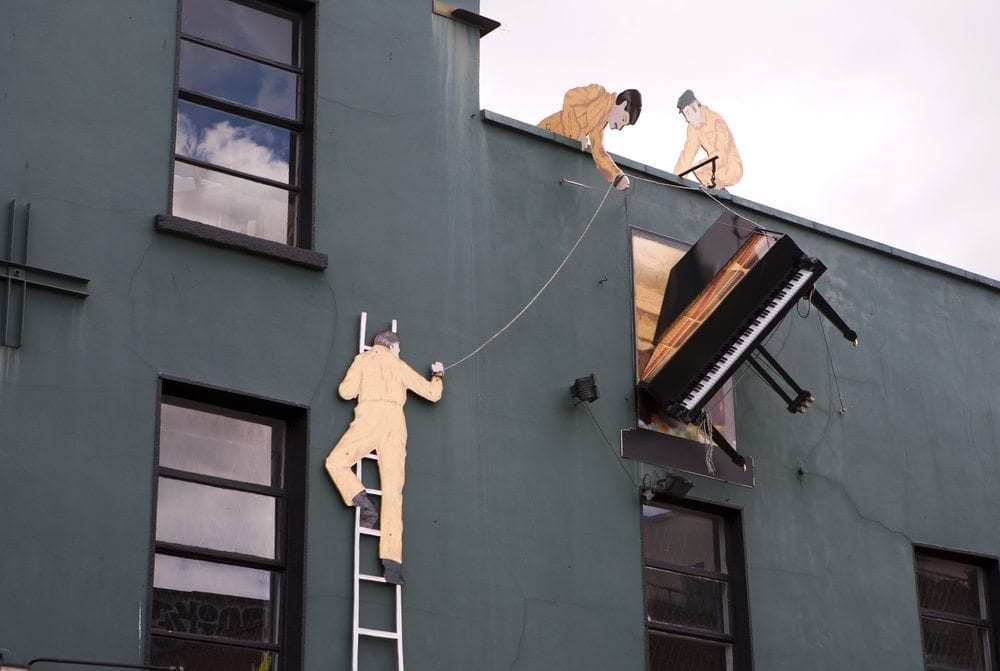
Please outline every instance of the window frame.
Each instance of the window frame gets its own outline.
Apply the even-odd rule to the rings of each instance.
[[[1000,667],[1000,640],[997,629],[997,609],[1000,605],[1000,562],[996,556],[980,555],[930,545],[914,544],[913,549],[914,584],[920,630],[921,650],[925,669],[937,669],[928,666],[924,646],[923,620],[925,617],[939,621],[975,626],[985,630],[988,637],[987,651],[990,655],[988,671],[997,671]],[[980,569],[983,580],[983,595],[986,618],[977,618],[923,607],[920,602],[919,579],[917,571],[918,560],[921,556],[928,559],[935,559],[962,564]]]
[[[640,395],[645,393],[634,383],[635,396],[633,400],[634,428],[621,430],[621,453],[623,457],[649,464],[661,466],[751,488],[755,485],[755,471],[752,457],[746,455],[746,469],[739,468],[722,450],[716,450],[714,462],[715,472],[710,472],[705,459],[706,445],[700,441],[651,428],[644,428],[639,421],[640,411]],[[635,380],[638,351],[635,346],[637,339],[637,325],[635,317],[637,298],[635,285],[636,275],[635,238],[639,237],[648,240],[657,240],[683,253],[694,245],[663,233],[632,225],[628,225],[629,241],[628,247],[630,279],[629,289],[631,334],[632,342],[629,353],[629,364],[630,376]],[[734,388],[726,391],[732,404],[732,424],[730,428],[733,446],[737,445],[738,433],[736,424],[737,404]]]
[[[168,377],[161,377],[156,398],[152,487],[148,593],[146,612],[147,627],[143,638],[144,658],[149,662],[152,655],[152,640],[157,638],[236,647],[245,650],[271,651],[276,654],[279,671],[299,671],[303,668],[305,567],[308,440],[308,407]],[[257,641],[161,629],[154,626],[154,569],[157,555],[189,559],[271,572],[271,591],[280,601],[274,606],[275,626],[273,641]],[[163,403],[284,428],[280,435],[272,431],[272,455],[280,443],[282,479],[280,484],[263,485],[160,466],[161,410]],[[275,497],[275,545],[273,558],[157,540],[158,491],[160,478],[165,478]]]
[[[647,667],[649,669],[650,637],[653,632],[729,646],[731,653],[732,666],[727,671],[753,671],[753,659],[745,546],[741,509],[725,507],[694,499],[657,495],[650,499],[640,498],[640,561],[643,574],[643,613]],[[643,506],[673,509],[697,516],[718,518],[721,522],[725,543],[725,573],[674,564],[669,561],[647,558],[647,540],[643,528]],[[726,586],[729,632],[725,633],[684,625],[652,621],[648,613],[645,590],[647,585],[646,572],[649,568],[669,571],[686,576],[723,582]],[[713,542],[718,543],[718,537]]]
[[[183,3],[198,0],[179,0],[176,21],[176,45],[170,153],[171,158],[168,189],[168,214],[157,215],[154,223],[157,231],[273,258],[320,270],[327,268],[328,256],[313,250],[315,239],[315,159],[316,53],[316,0],[231,0],[242,5],[291,20],[295,31],[293,39],[301,60],[297,66],[275,61],[183,32],[182,27]],[[173,215],[176,163],[207,169],[253,183],[279,188],[296,196],[295,218],[288,225],[288,237],[284,243]],[[176,150],[178,109],[182,103],[194,104],[259,123],[270,124],[297,134],[298,139],[290,148],[288,184],[178,154]],[[290,119],[202,93],[180,88],[181,48],[184,43],[194,44],[297,75],[299,84],[297,100],[298,119]]]

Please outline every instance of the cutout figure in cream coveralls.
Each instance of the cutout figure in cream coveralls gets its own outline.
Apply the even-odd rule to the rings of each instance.
[[[424,378],[399,358],[400,338],[390,330],[376,334],[372,348],[355,357],[338,389],[339,395],[346,400],[357,399],[354,419],[325,462],[326,469],[346,504],[360,508],[361,525],[372,529],[379,516],[364,490],[364,486],[351,469],[358,461],[371,452],[377,453],[382,497],[379,552],[387,582],[402,585],[402,493],[404,485],[407,431],[403,407],[409,390],[434,403],[442,397],[444,368],[441,362],[432,363],[430,380]]]

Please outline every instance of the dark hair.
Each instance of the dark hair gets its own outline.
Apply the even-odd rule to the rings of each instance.
[[[635,89],[627,89],[618,94],[615,104],[625,103],[625,108],[629,113],[629,125],[634,124],[640,115],[642,107],[642,100],[640,92]]]
[[[391,331],[383,331],[374,336],[373,345],[380,345],[389,348],[393,345],[401,343],[398,335]]]
[[[689,105],[696,103],[700,104],[692,90],[689,89],[684,91],[679,98],[677,103],[678,111],[682,113],[684,108]]]

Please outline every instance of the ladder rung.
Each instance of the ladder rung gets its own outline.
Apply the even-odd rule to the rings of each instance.
[[[370,488],[366,488],[365,493],[370,495],[381,496],[383,492],[379,489]]]
[[[399,639],[399,633],[392,631],[387,631],[364,628],[359,627],[358,630],[359,635],[364,635],[374,637],[389,639]]]
[[[375,460],[376,461],[378,460],[378,456],[377,453],[372,452],[364,456],[363,459]]]
[[[365,535],[379,537],[381,537],[381,531],[377,529],[372,529],[365,527],[359,527],[359,533]]]
[[[366,581],[382,583],[388,583],[383,576],[378,576],[367,574],[358,574],[358,579]]]

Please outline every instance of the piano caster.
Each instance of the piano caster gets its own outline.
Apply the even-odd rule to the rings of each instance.
[[[787,407],[788,411],[792,413],[804,414],[815,401],[814,395],[807,391],[802,391]]]

